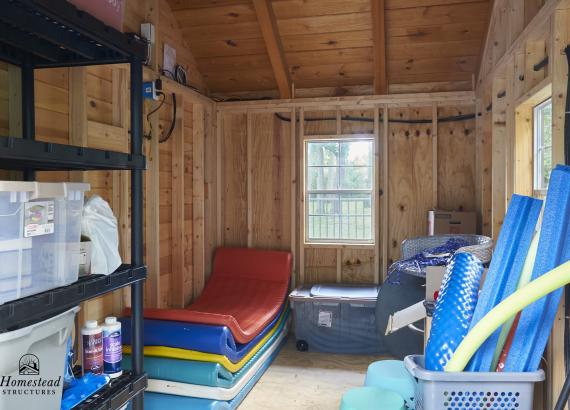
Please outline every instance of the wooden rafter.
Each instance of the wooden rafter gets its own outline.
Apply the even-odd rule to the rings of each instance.
[[[270,0],[253,0],[254,5],[258,21],[270,60],[281,98],[291,98],[291,78],[286,61],[275,17]]]
[[[380,95],[388,93],[386,54],[386,31],[385,8],[385,0],[371,0],[372,23],[373,37],[373,43],[374,79],[374,93]]]

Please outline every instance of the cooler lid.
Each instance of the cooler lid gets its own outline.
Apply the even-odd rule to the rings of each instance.
[[[292,291],[289,295],[289,298],[294,301],[295,300],[300,300],[311,297],[310,292],[310,286],[301,286]]]
[[[336,284],[321,284],[312,286],[310,293],[311,296],[315,298],[340,299],[347,299],[353,301],[359,300],[364,301],[376,300],[377,299],[380,287],[375,285],[358,285]]]

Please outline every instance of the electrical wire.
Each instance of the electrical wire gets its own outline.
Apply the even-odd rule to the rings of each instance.
[[[159,143],[163,143],[167,141],[171,136],[176,124],[177,107],[176,100],[176,94],[172,92],[173,108],[173,114],[171,124],[169,129],[166,135],[161,138],[159,138]]]
[[[150,140],[152,137],[152,123],[150,120],[150,116],[157,112],[163,105],[165,101],[166,97],[164,93],[159,91],[156,94],[162,97],[160,102],[157,107],[156,107],[152,110],[146,115],[146,119],[149,125],[149,134],[144,135],[145,138]]]
[[[180,65],[176,65],[175,70],[175,80],[179,83],[185,86],[187,86],[187,74],[185,69]]]
[[[436,120],[440,123],[447,122],[465,121],[477,118],[476,114],[463,114],[454,116],[441,117]],[[389,119],[388,122],[391,123],[414,124],[431,124],[433,119],[413,119],[409,120],[401,119]],[[374,123],[374,118],[347,116],[342,116],[340,120],[348,121],[361,122]],[[331,117],[315,118],[305,117],[305,122],[330,121],[336,121],[337,117]],[[276,117],[283,121],[291,122],[291,118],[278,113],[274,113]],[[383,122],[383,117],[380,116],[378,121]],[[299,122],[300,118],[295,121]]]
[[[164,75],[169,78],[175,81],[176,81],[176,79],[175,74],[171,71],[163,68],[160,70],[162,75]]]
[[[161,69],[161,74],[182,85],[193,90],[198,93],[207,96],[197,88],[187,83],[187,74],[185,69],[180,65],[176,65],[175,72],[165,69]]]
[[[159,143],[163,143],[167,141],[171,136],[176,125],[177,106],[176,101],[176,94],[172,92],[172,97],[173,111],[172,120],[169,129],[166,134],[159,138]],[[150,111],[146,116],[147,121],[149,124],[149,129],[150,131],[148,135],[145,135],[145,138],[152,139],[152,123],[150,120],[150,116],[154,114],[161,109],[165,102],[166,96],[163,92],[157,92],[157,95],[160,95],[162,98],[160,102],[157,107]]]

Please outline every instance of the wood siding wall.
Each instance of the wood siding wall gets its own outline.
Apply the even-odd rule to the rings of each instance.
[[[553,164],[563,163],[564,117],[568,71],[564,49],[570,42],[570,2],[566,0],[497,0],[494,5],[476,89],[481,115],[477,121],[477,163],[481,170],[477,174],[480,195],[477,199],[477,206],[483,211],[483,229],[495,238],[499,234],[508,204],[513,194],[541,195],[533,190],[533,106],[552,96],[553,108]],[[565,378],[564,364],[562,359],[564,350],[564,301],[562,300],[544,361],[547,378],[544,391],[537,388],[537,398],[534,409],[553,408]]]
[[[245,103],[219,104],[217,124],[219,151],[215,162],[220,170],[218,227],[219,243],[226,246],[245,246],[293,250],[296,263],[295,284],[325,282],[370,283],[381,281],[388,265],[400,257],[400,245],[403,239],[427,234],[427,211],[434,208],[453,210],[477,211],[476,172],[475,148],[476,144],[475,119],[438,123],[437,118],[475,113],[475,101],[468,98],[442,102],[436,100],[415,104],[402,104],[395,95],[391,104],[354,105],[351,100],[318,107],[310,103],[269,103],[249,106]],[[376,174],[376,245],[357,245],[305,244],[303,236],[303,138],[342,137],[351,134],[364,134],[374,137],[377,151]],[[340,121],[345,115],[365,117],[371,122]],[[400,120],[427,120],[421,124],[403,124]],[[385,109],[391,121],[385,127],[382,121]],[[379,116],[377,123],[373,120],[375,111]],[[276,113],[283,117],[294,121],[280,119]]]
[[[145,102],[145,133],[152,136],[144,139],[144,149],[147,156],[148,170],[144,177],[145,259],[149,268],[148,280],[145,287],[145,306],[166,307],[182,307],[199,295],[204,283],[205,248],[202,242],[204,234],[204,140],[211,131],[212,101],[167,79],[162,79],[166,98],[164,106],[147,120],[146,114],[158,104]],[[38,140],[126,152],[130,150],[129,73],[128,65],[100,66],[36,70],[35,92],[36,104],[36,136]],[[120,235],[120,251],[124,261],[130,261],[130,177],[127,171],[90,171],[86,172],[39,172],[39,181],[83,181],[92,185],[88,195],[98,194],[109,203],[118,219]],[[195,63],[183,40],[166,0],[140,2],[127,1],[124,30],[138,32],[142,21],[154,20],[159,33],[158,52],[162,56],[162,45],[165,41],[176,47],[179,62],[188,69],[190,83],[203,90],[202,78],[196,75]],[[19,69],[3,64],[0,68],[0,135],[21,136]],[[101,319],[110,314],[120,314],[123,308],[130,304],[129,290],[125,289],[82,304],[81,319]],[[176,93],[177,101],[176,126],[169,140],[159,144],[157,139],[169,129],[173,114],[172,93]],[[1,178],[20,179],[22,174],[1,171]],[[145,79],[158,78],[157,72],[145,67]]]

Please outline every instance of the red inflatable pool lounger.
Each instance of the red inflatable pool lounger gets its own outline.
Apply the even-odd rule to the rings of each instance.
[[[213,271],[202,294],[194,303],[183,309],[144,309],[144,318],[228,326],[238,343],[247,343],[266,327],[277,314],[287,296],[292,262],[291,252],[261,250],[246,248],[218,248],[215,253]]]

